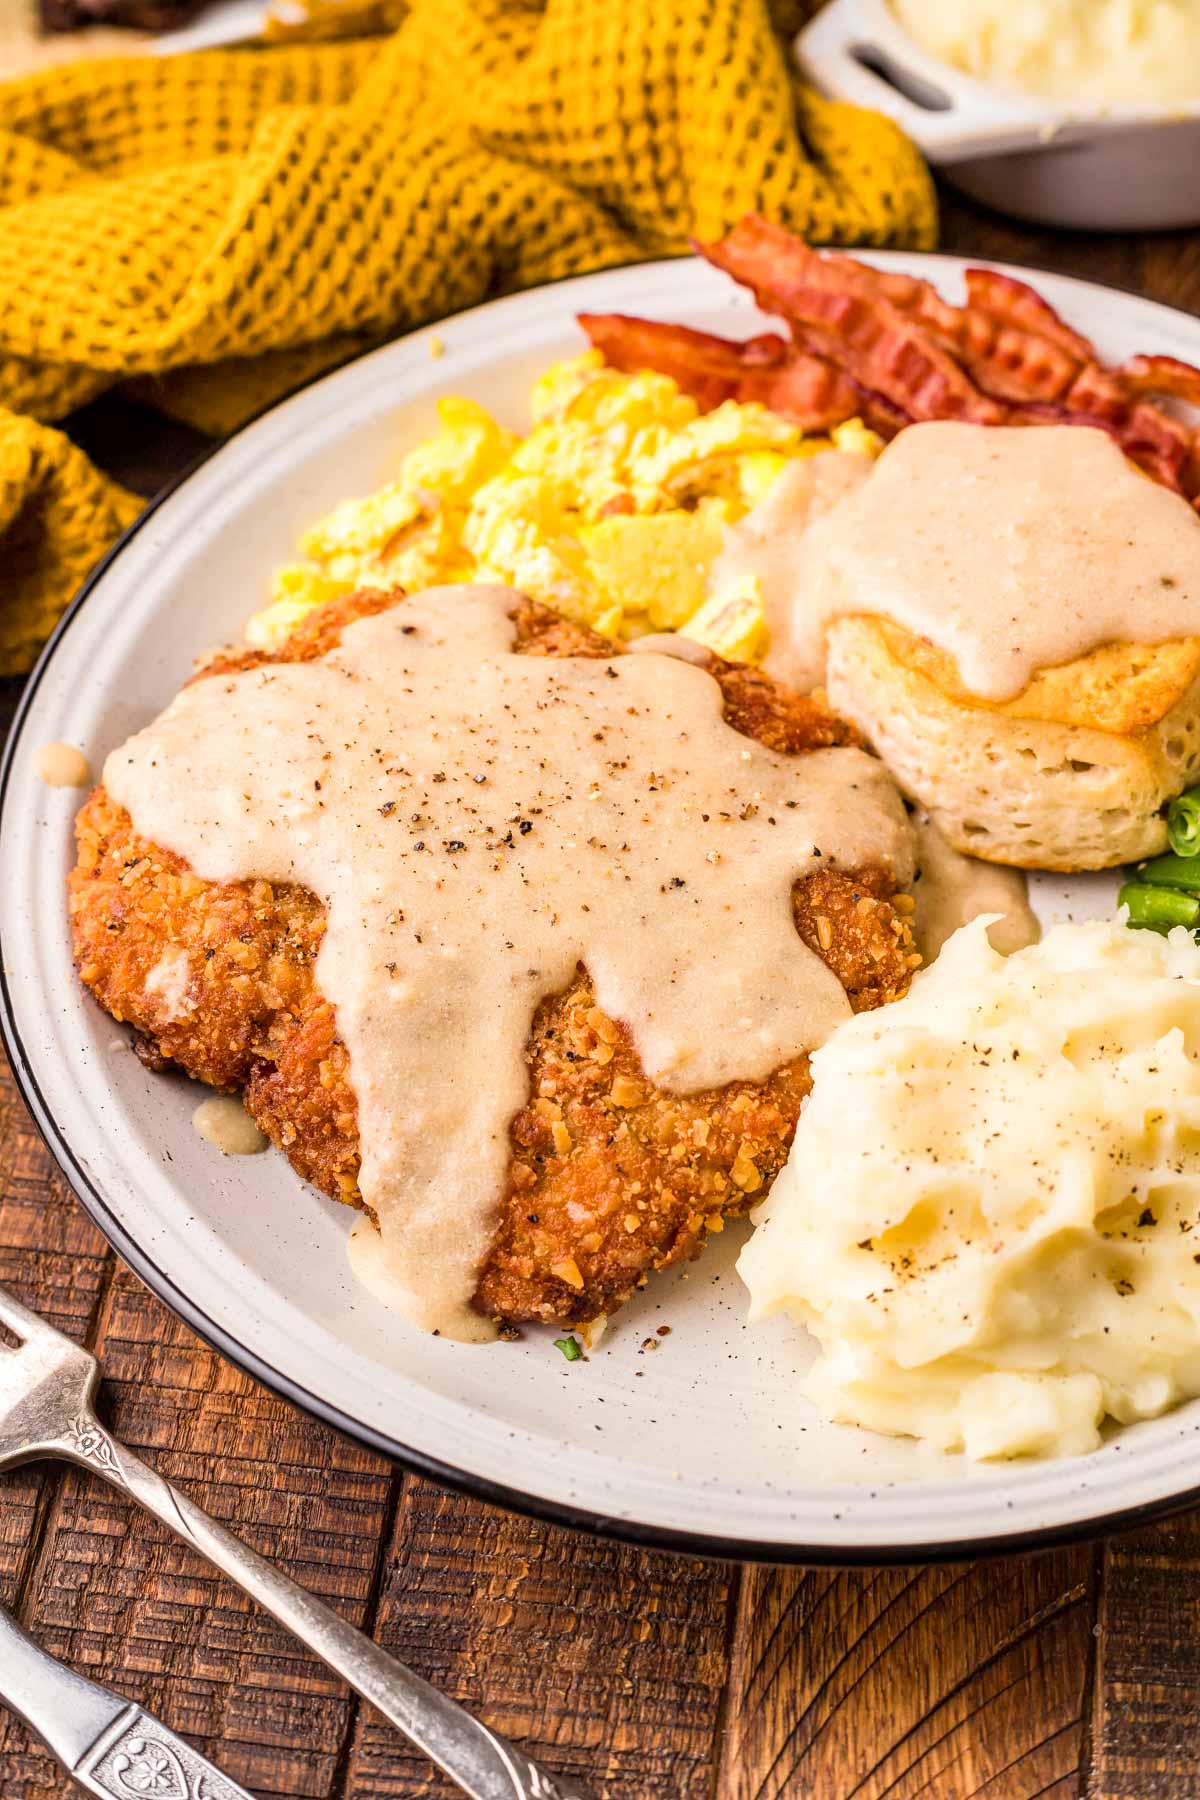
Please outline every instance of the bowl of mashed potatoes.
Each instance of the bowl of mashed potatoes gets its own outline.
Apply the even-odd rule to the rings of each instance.
[[[956,186],[997,209],[1036,222],[1081,228],[1135,230],[1188,227],[1200,222],[1200,0],[831,0],[797,38],[796,51],[803,72],[826,93],[891,115]]]

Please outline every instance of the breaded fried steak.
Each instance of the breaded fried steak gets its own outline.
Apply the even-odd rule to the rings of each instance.
[[[697,1254],[706,1234],[762,1197],[785,1159],[809,1080],[807,1056],[797,1057],[759,1083],[740,1081],[701,1093],[670,1093],[648,1080],[628,1031],[598,1007],[586,968],[580,965],[568,986],[539,1005],[526,1049],[528,1100],[512,1120],[506,1192],[473,1300],[478,1312],[497,1321],[586,1322],[613,1311],[653,1270]],[[242,1092],[248,1110],[301,1175],[338,1200],[361,1207],[357,1110],[351,1061],[312,969],[325,929],[325,909],[308,889],[275,881],[202,881],[182,859],[137,835],[128,814],[100,786],[77,820],[78,860],[69,884],[76,961],[83,982],[109,1014],[136,1027],[141,1057],[152,1067],[175,1066],[225,1092]],[[895,874],[883,865],[853,872],[824,868],[796,882],[792,903],[798,934],[836,976],[856,1011],[879,1006],[906,989],[916,959]],[[793,695],[760,672],[712,660],[705,664],[720,686],[727,723],[768,748],[796,756],[858,741],[818,698]],[[400,594],[361,593],[313,613],[277,652],[224,656],[201,671],[199,681],[272,662],[309,662],[330,652],[350,623],[398,604]],[[511,617],[517,650],[525,656],[614,658],[613,644],[514,594]]]

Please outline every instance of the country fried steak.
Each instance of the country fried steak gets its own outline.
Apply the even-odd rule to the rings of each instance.
[[[512,1123],[507,1191],[473,1302],[480,1312],[506,1326],[529,1320],[579,1324],[609,1314],[656,1270],[697,1254],[708,1234],[762,1198],[786,1157],[809,1079],[807,1055],[783,1066],[764,1083],[740,1082],[699,1094],[673,1095],[647,1080],[627,1031],[599,1008],[583,965],[567,989],[540,1004],[528,1042],[529,1098]],[[206,883],[177,856],[136,835],[129,815],[98,786],[79,813],[70,905],[77,968],[85,985],[112,1017],[136,1027],[138,1053],[150,1068],[176,1067],[224,1092],[241,1092],[249,1112],[302,1176],[336,1199],[361,1207],[356,1103],[349,1057],[312,971],[324,930],[324,908],[307,888],[263,881]],[[889,871],[876,866],[851,873],[826,869],[797,881],[793,901],[797,932],[837,976],[856,1012],[879,1006],[904,992],[917,961],[906,919],[912,905]],[[721,687],[728,724],[774,750],[795,755],[860,740],[818,697],[794,695],[758,671],[712,658],[707,666]],[[395,605],[400,595],[364,592],[323,607],[307,619],[278,651],[221,654],[198,674],[199,680],[268,662],[312,660],[333,649],[349,622]],[[612,643],[514,594],[515,647],[525,655],[613,657]]]

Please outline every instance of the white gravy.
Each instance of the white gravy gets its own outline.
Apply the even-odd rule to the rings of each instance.
[[[537,1003],[564,988],[582,960],[604,1011],[626,1023],[649,1076],[677,1092],[760,1078],[821,1041],[850,1011],[840,983],[796,935],[790,900],[794,880],[816,867],[891,863],[903,881],[911,871],[911,836],[902,804],[881,763],[850,747],[789,759],[728,727],[717,682],[684,660],[650,654],[567,660],[514,654],[510,589],[469,587],[428,591],[347,628],[338,648],[314,663],[273,664],[193,682],[155,722],[108,757],[103,779],[141,834],[177,852],[205,879],[300,882],[324,901],[328,921],[315,972],[350,1054],[362,1155],[361,1193],[378,1216],[388,1268],[411,1319],[448,1335],[479,1339],[491,1330],[469,1305],[507,1180],[509,1122],[529,1096],[524,1050]]]
[[[912,921],[915,944],[927,965],[933,961],[948,938],[961,926],[985,913],[998,915],[987,929],[992,948],[1005,955],[1040,940],[1040,926],[1029,904],[1027,883],[1024,872],[966,856],[953,848],[925,811],[917,810],[911,820],[915,837],[917,873],[913,889],[916,910]]]
[[[935,421],[905,428],[834,509],[818,517],[806,492],[779,484],[738,529],[720,571],[759,574],[766,595],[772,646],[766,667],[797,686],[811,687],[821,680],[827,624],[840,613],[884,616],[952,656],[967,690],[999,702],[1023,692],[1037,671],[1073,660],[1110,641],[1154,644],[1200,634],[1200,519],[1185,499],[1144,477],[1104,431],[1081,426],[990,427]],[[832,460],[828,454],[797,467],[805,471]]]
[[[187,952],[180,947],[166,951],[145,977],[143,985],[144,993],[157,1002],[162,1023],[173,1023],[185,1017],[189,1010],[190,967]]]
[[[47,785],[58,787],[85,787],[91,785],[92,775],[87,758],[77,747],[61,742],[53,742],[40,747],[35,756],[35,770],[40,780]]]
[[[246,1111],[241,1101],[235,1097],[219,1096],[204,1101],[194,1110],[192,1122],[199,1135],[225,1155],[243,1155],[260,1153],[266,1149],[268,1140]]]
[[[726,533],[724,544],[710,571],[709,591],[719,594],[746,575],[759,581],[770,637],[765,666],[769,672],[805,693],[821,683],[824,664],[823,629],[814,642],[805,606],[815,584],[815,572],[809,562],[810,529],[866,481],[875,465],[867,456],[831,450],[793,461],[757,506]]]

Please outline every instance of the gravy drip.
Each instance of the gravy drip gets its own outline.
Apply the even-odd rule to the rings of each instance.
[[[40,747],[35,756],[35,770],[41,782],[54,787],[85,787],[91,784],[92,778],[90,766],[83,752],[76,747],[62,742],[53,742]]]
[[[653,632],[632,640],[625,648],[632,653],[666,655],[703,667],[707,666],[711,654],[702,643],[675,632]]]
[[[245,1155],[261,1153],[267,1148],[268,1140],[254,1122],[239,1099],[219,1096],[202,1102],[193,1113],[193,1126],[201,1137],[225,1155]]]
[[[742,524],[741,572],[761,575],[774,646],[766,667],[801,686],[815,686],[823,670],[825,633],[832,618],[848,613],[884,616],[953,657],[966,690],[998,703],[1021,694],[1037,671],[1075,660],[1107,642],[1151,644],[1200,635],[1200,520],[1186,500],[1142,475],[1104,431],[1083,426],[993,427],[934,421],[907,427],[891,442],[862,482],[823,516],[780,484]]]
[[[511,589],[470,587],[427,591],[345,629],[340,646],[316,662],[271,664],[191,683],[157,721],[108,757],[104,782],[143,835],[183,856],[208,881],[259,879],[303,884],[326,904],[327,924],[315,971],[349,1052],[361,1136],[361,1195],[377,1215],[389,1272],[410,1318],[448,1335],[480,1339],[491,1329],[469,1306],[506,1184],[510,1121],[529,1096],[524,1052],[536,1006],[586,964],[601,1008],[627,1025],[649,1077],[680,1093],[759,1078],[819,1043],[850,1009],[838,981],[795,933],[792,884],[814,867],[890,864],[904,881],[912,865],[904,807],[881,764],[852,747],[790,757],[768,750],[725,724],[716,680],[686,661],[651,654],[559,659],[514,654]]]
[[[915,942],[927,966],[956,929],[985,913],[998,915],[988,927],[988,937],[993,948],[1004,955],[1039,941],[1041,929],[1028,901],[1028,887],[1024,872],[969,857],[955,850],[926,812],[918,810],[912,817],[918,873],[913,888],[915,911],[912,923]]]
[[[709,589],[719,594],[743,577],[756,578],[763,598],[770,644],[764,665],[771,674],[804,692],[821,684],[824,665],[823,626],[815,638],[807,614],[807,601],[814,588],[816,575],[810,559],[811,528],[869,478],[874,465],[865,455],[829,450],[791,462],[762,501],[726,533],[724,544],[710,571]]]

